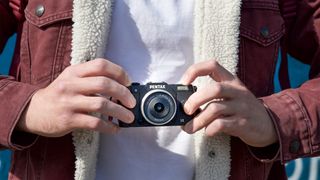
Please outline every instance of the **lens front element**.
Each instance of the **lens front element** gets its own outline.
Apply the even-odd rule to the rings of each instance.
[[[146,121],[154,125],[162,125],[166,124],[171,121],[174,117],[176,113],[177,108],[175,99],[174,99],[170,93],[164,90],[160,89],[150,90],[142,99],[141,108],[142,114]]]
[[[162,103],[156,103],[154,107],[154,110],[158,113],[164,112],[163,111],[165,107]]]

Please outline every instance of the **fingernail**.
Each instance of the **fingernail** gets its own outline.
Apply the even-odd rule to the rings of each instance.
[[[135,118],[133,114],[134,113],[129,113],[128,117],[129,117],[128,119],[130,124],[131,123],[133,122]]]
[[[190,122],[188,123],[184,126],[184,129],[187,133],[191,134],[192,132],[192,126]]]
[[[191,112],[191,107],[189,102],[186,102],[184,105],[184,110],[186,114],[190,114]]]
[[[129,108],[134,108],[136,105],[136,100],[132,95],[129,100]]]

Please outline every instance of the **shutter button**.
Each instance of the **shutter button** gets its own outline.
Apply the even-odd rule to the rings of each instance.
[[[214,158],[215,157],[215,153],[212,149],[212,151],[209,151],[208,155],[210,158]]]
[[[42,5],[38,5],[35,10],[35,15],[39,17],[40,17],[44,14],[45,10],[44,6]]]
[[[300,148],[300,142],[298,140],[294,140],[290,142],[289,151],[292,153],[298,153],[298,152]]]
[[[268,27],[265,26],[261,28],[260,33],[264,38],[267,38],[269,35],[269,31]]]

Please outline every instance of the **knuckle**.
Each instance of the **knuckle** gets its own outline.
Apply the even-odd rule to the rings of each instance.
[[[69,66],[64,69],[60,76],[66,77],[70,77],[74,76],[75,72],[77,68],[77,65],[72,65],[74,66]]]
[[[93,60],[95,61],[93,65],[94,71],[96,71],[100,72],[104,70],[105,68],[106,70],[107,65],[107,61],[102,59],[95,59],[97,60]]]
[[[197,72],[197,68],[195,66],[191,66],[188,70],[189,71],[187,71],[190,76],[192,76],[196,74]]]
[[[106,78],[101,77],[97,78],[96,82],[96,86],[97,90],[103,92],[105,90],[109,83],[109,80]]]
[[[95,65],[100,66],[104,66],[105,65],[107,61],[101,58],[98,58],[94,60]]]
[[[88,128],[91,129],[95,130],[98,129],[99,125],[99,120],[98,120],[96,118],[92,119],[92,120],[88,122]]]
[[[217,107],[214,103],[210,103],[207,108],[208,108],[208,109],[212,114],[216,114],[218,112],[218,108]]]
[[[119,68],[116,74],[115,73],[115,78],[119,80],[125,80],[127,76],[127,75],[124,69],[120,66],[119,67]]]
[[[216,96],[218,96],[222,95],[223,91],[223,87],[220,83],[216,83],[216,85],[214,87],[214,91]]]
[[[128,92],[130,91],[126,88],[122,86],[117,84],[118,83],[112,83],[112,85],[110,87],[110,92],[111,92],[117,96],[119,98],[124,98],[129,96]]]
[[[122,87],[120,91],[121,97],[126,97],[130,96],[130,92],[127,88],[123,87]]]
[[[112,81],[109,81],[108,84],[108,91],[112,94],[119,94],[120,91],[118,85]]]
[[[208,62],[208,66],[212,68],[213,69],[214,69],[219,65],[217,61],[215,60],[211,60],[209,61]]]
[[[118,65],[118,70],[119,74],[118,72],[119,76],[124,76],[125,75],[125,71],[123,67],[119,66]]]
[[[216,127],[218,131],[224,131],[226,127],[224,122],[220,120],[216,120]]]
[[[233,82],[236,84],[240,86],[243,86],[243,84],[241,80],[235,75],[236,76],[232,76],[234,77]]]
[[[94,111],[98,111],[99,112],[103,110],[103,109],[107,107],[107,105],[108,101],[104,98],[100,97],[102,98],[99,98],[93,103],[92,108]]]
[[[64,80],[61,80],[57,82],[56,86],[55,90],[56,89],[58,93],[64,93],[68,91],[69,83],[68,82]]]

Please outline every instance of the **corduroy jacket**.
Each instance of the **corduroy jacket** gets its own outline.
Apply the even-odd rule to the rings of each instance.
[[[284,163],[296,158],[320,155],[320,133],[319,128],[320,118],[320,20],[320,1],[302,0],[242,0],[240,16],[237,75],[241,80],[265,105],[275,125],[279,139],[279,143],[260,149],[249,147],[236,137],[231,137],[231,167],[229,179],[286,179]],[[52,0],[0,0],[0,51],[2,50],[7,40],[13,33],[17,32],[17,42],[9,76],[0,75],[0,148],[14,150],[9,179],[73,179],[76,168],[75,148],[70,134],[60,138],[48,138],[17,131],[15,127],[32,96],[39,89],[45,87],[49,84],[70,64],[72,48],[73,0],[56,1]],[[296,89],[290,89],[287,70],[287,53],[311,66],[309,75],[311,79]],[[284,91],[273,95],[273,79],[279,54],[283,54],[280,70],[280,81]],[[208,150],[207,159],[220,155]]]

